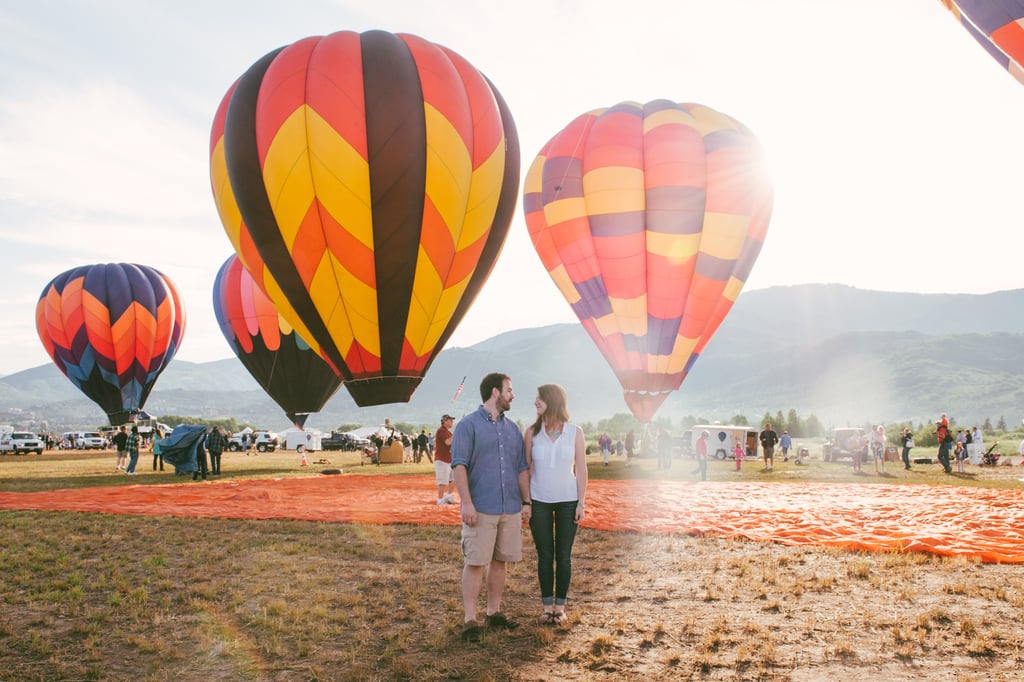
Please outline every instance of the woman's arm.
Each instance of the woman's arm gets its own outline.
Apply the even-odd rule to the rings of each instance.
[[[585,497],[588,481],[588,471],[586,462],[585,439],[582,428],[576,426],[576,433],[574,459],[578,499],[578,504],[576,509],[575,520],[578,524],[585,519]]]

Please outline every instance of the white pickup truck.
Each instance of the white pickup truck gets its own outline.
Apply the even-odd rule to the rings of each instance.
[[[29,432],[13,432],[0,435],[0,453],[17,455],[30,452],[34,452],[38,455],[42,454],[44,447],[44,442],[36,434]]]

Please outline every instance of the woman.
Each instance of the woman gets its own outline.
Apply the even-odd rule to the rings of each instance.
[[[911,470],[910,457],[910,451],[914,444],[910,428],[906,426],[901,437],[902,453],[902,458],[905,470]]]
[[[585,495],[588,479],[585,455],[585,441],[582,429],[568,422],[566,391],[559,385],[548,384],[539,386],[535,404],[537,419],[524,433],[525,454],[530,470],[532,509],[530,526],[538,557],[538,577],[543,607],[542,623],[560,625],[567,621],[566,600],[571,577],[571,553],[578,525],[585,517]]]

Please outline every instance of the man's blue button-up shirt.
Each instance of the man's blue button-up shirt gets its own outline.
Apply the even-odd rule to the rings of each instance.
[[[456,426],[451,447],[453,468],[459,465],[465,466],[468,474],[469,488],[472,503],[478,512],[495,515],[519,513],[523,507],[518,483],[519,473],[528,469],[523,438],[518,426],[502,413],[497,420],[493,420],[489,412],[481,405],[478,409],[461,420]]]

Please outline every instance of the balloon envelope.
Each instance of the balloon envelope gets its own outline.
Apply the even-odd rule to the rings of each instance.
[[[534,161],[524,183],[524,209],[531,239],[544,265],[625,388],[625,401],[639,421],[648,422],[669,393],[679,386],[735,301],[758,255],[766,233],[772,205],[772,189],[762,168],[761,149],[756,139],[739,121],[701,105],[658,100],[643,104],[627,102],[579,116],[546,144]]]
[[[357,405],[407,401],[486,280],[505,240],[518,191],[519,157],[517,136],[509,110],[491,83],[456,53],[412,35],[372,31],[364,33],[342,32],[304,39],[265,55],[228,90],[215,117],[211,137],[211,184],[222,222],[243,264],[290,325],[341,374]]]
[[[236,256],[231,256],[220,269],[215,279],[213,290],[213,308],[222,332],[238,358],[269,396],[282,408],[293,423],[302,428],[310,412],[319,412],[343,383],[324,360],[302,340],[279,314],[265,294],[257,287]]]
[[[1019,81],[1024,83],[1024,0],[940,0],[957,17],[961,24],[998,63]]]
[[[177,352],[185,329],[185,314],[176,288],[169,278],[153,268],[135,264],[111,263],[82,266],[62,273],[46,285],[37,303],[36,314],[37,331],[45,349],[59,369],[86,395],[105,411],[112,425],[123,424],[142,409],[157,378]]]

